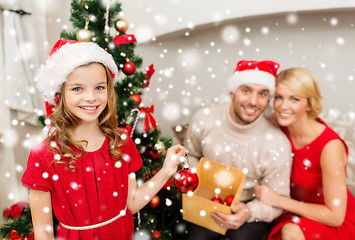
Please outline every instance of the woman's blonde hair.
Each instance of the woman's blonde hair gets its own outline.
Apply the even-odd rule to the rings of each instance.
[[[65,103],[65,96],[62,94],[65,82],[61,87],[61,91],[56,96],[58,100],[56,104],[54,112],[50,115],[51,125],[50,134],[47,139],[47,143],[51,149],[60,155],[60,160],[56,160],[55,163],[59,163],[66,164],[72,171],[76,171],[75,163],[77,158],[83,155],[84,149],[80,143],[85,142],[87,145],[87,141],[82,141],[76,142],[71,139],[70,134],[71,128],[77,126],[80,120],[71,112],[70,112]],[[118,122],[116,108],[117,104],[117,100],[111,71],[107,67],[100,63],[96,63],[101,65],[105,68],[107,83],[107,90],[108,98],[107,105],[98,118],[98,126],[103,133],[110,138],[109,147],[109,153],[116,161],[120,161],[122,156],[121,152],[119,151],[119,147],[123,145],[123,141],[121,138],[122,131],[118,127]],[[73,145],[80,150],[79,153],[74,152],[70,146]],[[94,62],[81,66],[86,66],[95,63]],[[64,158],[69,158],[69,161],[65,161]],[[57,144],[51,144],[56,141]]]
[[[310,118],[314,118],[318,116],[321,112],[323,108],[322,97],[319,86],[318,82],[312,73],[308,69],[299,67],[300,68],[290,68],[282,71],[277,75],[276,82],[276,86],[280,83],[284,83],[290,88],[297,94],[302,97],[307,98],[309,106],[311,107],[311,110],[307,112],[307,113]]]

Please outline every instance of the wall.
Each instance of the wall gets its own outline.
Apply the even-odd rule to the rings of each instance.
[[[157,70],[151,81],[150,89],[144,95],[145,105],[155,104],[155,115],[164,133],[172,136],[171,127],[177,124],[188,122],[191,116],[203,101],[217,99],[224,102],[227,95],[225,91],[225,83],[228,77],[232,74],[238,60],[245,59],[271,59],[277,61],[281,64],[280,69],[296,66],[303,66],[309,68],[319,80],[324,97],[325,111],[332,109],[344,114],[350,111],[355,111],[353,92],[355,85],[355,47],[353,43],[355,39],[355,9],[345,9],[343,10],[333,10],[313,11],[297,13],[268,15],[230,20],[218,25],[208,24],[195,29],[186,36],[186,30],[158,37],[155,41],[139,45],[137,51],[143,58],[144,66],[154,63]]]
[[[288,12],[299,12],[312,10],[333,9],[355,7],[355,2],[352,0],[304,0],[293,1],[273,0],[264,1],[256,0],[243,1],[241,0],[220,0],[216,1],[210,0],[199,1],[183,0],[156,0],[152,1],[138,0],[121,0],[124,15],[122,17],[130,22],[132,32],[139,38],[140,42],[148,40],[152,36],[158,36],[178,31],[182,29],[193,29],[201,25],[212,23],[217,24],[230,19],[235,19],[261,15]]]

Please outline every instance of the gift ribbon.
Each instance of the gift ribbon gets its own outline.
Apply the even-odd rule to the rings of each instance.
[[[118,49],[121,44],[131,44],[136,42],[136,39],[134,35],[120,35],[116,36],[113,40],[113,43],[115,43]]]
[[[32,232],[24,237],[20,236],[17,231],[13,230],[11,231],[10,240],[32,240],[36,239],[34,237],[34,232]]]
[[[151,76],[153,75],[155,71],[154,66],[152,63],[148,68],[145,69],[147,70],[145,74],[145,75],[147,79],[147,80],[144,86],[142,87],[144,88],[148,87],[150,83]]]
[[[152,105],[148,108],[142,107],[141,110],[145,115],[144,122],[144,131],[149,131],[150,129],[150,124],[155,130],[157,126],[156,121],[152,115],[154,112],[154,105]]]

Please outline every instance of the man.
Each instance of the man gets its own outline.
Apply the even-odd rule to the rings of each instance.
[[[262,239],[269,229],[269,223],[281,214],[282,210],[267,205],[255,199],[254,188],[256,184],[266,184],[280,194],[289,196],[289,187],[291,163],[291,148],[288,140],[281,130],[266,119],[265,114],[271,114],[271,104],[275,89],[275,79],[279,64],[272,61],[242,61],[238,62],[233,76],[228,81],[228,89],[231,100],[230,104],[201,108],[194,116],[189,125],[184,143],[191,161],[191,166],[197,165],[198,160],[202,157],[234,167],[241,169],[246,173],[246,177],[240,203],[231,208],[233,214],[227,215],[216,211],[210,215],[216,223],[228,230],[223,238],[240,240],[247,239]],[[222,235],[191,223],[189,227],[189,239],[198,240],[221,239]]]

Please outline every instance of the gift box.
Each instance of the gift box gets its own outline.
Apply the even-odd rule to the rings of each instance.
[[[199,184],[196,190],[192,193],[182,194],[182,199],[183,219],[190,222],[224,235],[227,230],[219,226],[212,218],[210,214],[215,211],[219,211],[226,214],[231,214],[231,207],[229,206],[212,201],[211,199],[216,196],[215,190],[218,188],[222,192],[218,195],[223,201],[228,196],[234,196],[231,206],[238,204],[242,193],[244,180],[245,180],[245,175],[240,169],[228,166],[205,158],[201,158],[196,169],[196,173],[199,178]]]

